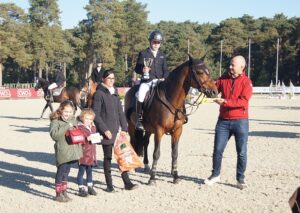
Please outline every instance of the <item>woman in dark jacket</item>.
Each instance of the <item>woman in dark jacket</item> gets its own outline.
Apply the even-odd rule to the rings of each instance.
[[[106,192],[113,192],[114,190],[112,182],[111,171],[112,149],[118,133],[120,128],[121,128],[120,134],[122,135],[127,134],[127,123],[118,94],[116,88],[114,87],[115,77],[114,73],[110,70],[106,70],[103,74],[102,83],[98,85],[96,93],[94,94],[93,107],[96,116],[95,119],[95,124],[99,133],[103,135],[102,145],[104,154],[104,171],[107,187]],[[131,190],[137,187],[137,185],[132,183],[129,178],[128,171],[122,173],[122,177],[126,190]]]

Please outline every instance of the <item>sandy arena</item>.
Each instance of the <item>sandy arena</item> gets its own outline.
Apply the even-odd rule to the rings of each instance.
[[[224,153],[221,175],[221,183],[210,186],[202,184],[204,179],[210,175],[211,170],[214,133],[214,129],[218,113],[218,106],[213,103],[202,104],[196,113],[189,117],[189,123],[185,125],[179,146],[178,170],[183,180],[175,186],[170,175],[171,165],[170,136],[164,136],[161,146],[161,155],[158,164],[157,186],[147,186],[149,176],[139,171],[131,174],[132,180],[139,184],[139,188],[133,191],[125,191],[117,166],[113,160],[113,180],[117,193],[107,193],[103,191],[106,187],[102,166],[102,148],[98,145],[97,156],[100,167],[94,169],[93,175],[95,188],[99,195],[82,198],[77,195],[78,189],[76,182],[77,168],[72,168],[69,179],[70,183],[69,193],[73,201],[66,203],[59,203],[54,201],[54,180],[56,169],[54,162],[54,154],[53,143],[48,133],[49,126],[48,109],[44,119],[39,119],[45,101],[41,99],[29,100],[0,100],[0,129],[1,133],[0,148],[0,212],[50,212],[119,212],[208,212],[290,212],[288,201],[293,192],[300,184],[300,96],[293,100],[271,99],[264,96],[254,96],[250,103],[250,133],[248,145],[248,164],[246,174],[246,178],[249,188],[242,190],[235,188],[236,156],[234,138],[231,139]],[[151,137],[150,155],[152,157],[153,145],[153,140]]]

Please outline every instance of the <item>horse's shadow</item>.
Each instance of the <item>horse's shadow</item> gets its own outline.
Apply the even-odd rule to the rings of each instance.
[[[163,181],[174,184],[173,183],[173,178],[172,174],[168,172],[158,171],[155,173],[157,174],[156,179],[158,181]],[[179,175],[180,180],[191,181],[195,183],[200,185],[203,184],[204,184],[204,179],[200,178],[192,177],[183,175]],[[140,173],[147,175],[150,179],[150,175],[145,173],[144,174],[143,168],[139,168],[135,170],[137,172],[134,174],[142,174]],[[148,183],[149,182],[145,183],[141,181],[137,181],[140,182],[142,184],[147,184],[148,186]],[[167,180],[165,179],[166,177],[167,179]]]
[[[15,127],[20,128],[15,130],[15,131],[27,133],[36,132],[49,132],[49,127],[30,127],[26,126],[14,125],[10,125],[11,127]]]
[[[37,152],[28,152],[19,150],[15,150],[0,148],[0,151],[5,153],[19,157],[22,157],[29,161],[31,161],[45,163],[54,165],[55,161],[54,160],[54,154],[49,153]]]
[[[42,179],[42,178],[47,177],[55,177],[55,173],[31,167],[8,163],[6,162],[0,161],[0,168],[1,172],[0,179],[0,185],[6,187],[26,192],[31,194],[37,196],[49,199],[53,199],[53,196],[33,188],[30,186],[37,185],[41,185],[41,186],[49,188],[54,189],[54,184]]]
[[[289,126],[293,125],[291,126],[300,126],[300,122],[290,121],[282,121],[272,120],[256,119],[250,119],[248,120],[252,122],[256,122],[260,124],[275,125]]]
[[[36,121],[40,120],[40,118],[32,117],[23,117],[9,116],[0,116],[0,118],[14,119],[19,120],[32,120]]]
[[[280,138],[300,138],[300,134],[299,133],[289,132],[272,131],[251,131],[250,133],[249,131],[249,136],[267,137]]]

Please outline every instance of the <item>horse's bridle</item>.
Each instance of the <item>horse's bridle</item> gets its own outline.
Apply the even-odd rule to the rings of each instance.
[[[192,68],[193,66],[193,64],[191,60],[189,62],[189,72],[191,73],[190,84],[191,85],[192,78],[195,82],[196,82],[198,87],[197,88],[199,91],[205,94],[207,93],[208,89],[202,86],[207,82],[209,81],[207,80],[203,82],[200,82],[198,78],[197,77],[196,71]],[[203,61],[202,63],[198,64],[198,66],[200,66],[204,65]]]

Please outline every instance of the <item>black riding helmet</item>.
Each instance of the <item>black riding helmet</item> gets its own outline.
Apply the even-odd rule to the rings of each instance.
[[[99,63],[103,63],[103,62],[102,58],[98,57],[100,58],[97,58],[96,63],[98,64]]]
[[[156,30],[152,31],[149,35],[149,39],[150,43],[151,41],[155,41],[162,42],[163,40],[163,34],[162,32],[158,30]]]

